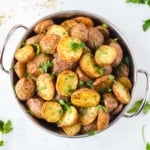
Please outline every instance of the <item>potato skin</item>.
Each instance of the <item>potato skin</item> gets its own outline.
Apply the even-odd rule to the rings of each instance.
[[[31,45],[27,45],[19,49],[15,52],[15,58],[19,61],[23,63],[25,63],[31,60],[35,55],[35,53],[33,47]]]
[[[102,26],[104,25],[99,25],[95,27],[103,34],[103,35],[105,39],[108,38],[110,34],[108,29],[105,27]]]
[[[128,77],[129,75],[129,67],[125,64],[120,64],[116,69],[116,74],[117,78],[124,77]]]
[[[114,48],[106,45],[102,45],[101,47],[96,50],[95,56],[95,60],[98,65],[102,67],[104,66],[108,66],[112,64],[117,57],[117,50]]]
[[[45,34],[38,34],[36,35],[35,35],[31,37],[26,40],[26,45],[35,44],[33,43],[39,44],[40,41],[44,35]]]
[[[98,94],[95,90],[88,88],[82,88],[80,89],[75,91],[71,96],[71,103],[76,106],[83,107],[89,107],[96,106],[100,101],[100,97],[101,99],[99,92]]]
[[[43,64],[51,60],[50,59],[50,58],[44,54],[40,54],[40,55],[35,56],[32,60],[27,63],[27,72],[30,76],[31,75],[35,77],[38,77],[42,72],[40,68],[39,67],[40,64]]]
[[[74,49],[72,48],[74,44],[80,44],[81,42],[80,40],[72,37],[65,37],[61,38],[58,44],[57,49],[58,54],[61,58],[62,59],[67,62],[72,63],[77,62],[80,58],[82,54],[83,50],[83,49],[84,48],[80,47],[76,49]]]
[[[131,98],[130,94],[128,90],[121,82],[117,81],[115,81],[112,87],[114,95],[115,95],[118,100],[119,101],[124,104],[128,104],[130,102]]]
[[[26,104],[30,111],[32,115],[33,115],[38,118],[42,118],[41,113],[44,102],[42,99],[38,98],[31,98],[27,100],[26,103]]]
[[[47,122],[54,123],[58,122],[61,118],[63,115],[63,109],[59,103],[54,101],[52,101],[44,103],[44,104],[42,108],[41,114],[42,118],[44,118]]]
[[[47,32],[48,28],[52,25],[54,24],[53,20],[49,19],[47,20],[40,21],[35,27],[34,30],[35,33],[43,33]]]
[[[109,117],[110,119],[109,114],[108,112],[105,112],[101,109],[99,109],[97,123],[98,131],[102,131],[108,127],[109,125]]]
[[[49,54],[53,54],[56,53],[58,43],[60,39],[61,38],[57,35],[53,34],[48,35],[50,34],[48,34],[44,36],[40,41],[40,45],[43,53]]]
[[[53,99],[55,93],[55,89],[54,84],[52,79],[48,73],[44,73],[44,74],[39,75],[36,81],[37,95],[41,97],[42,99],[48,101]]]
[[[18,80],[15,86],[15,90],[16,94],[19,99],[19,100],[24,101],[25,101],[33,96],[35,92],[35,84],[31,78],[29,78],[23,77],[25,78],[20,78],[22,79]]]
[[[117,80],[120,82],[130,91],[132,88],[132,84],[129,78],[125,77],[121,77]]]
[[[16,61],[15,67],[15,71],[18,77],[19,78],[23,78],[25,76],[26,70],[26,64],[24,63],[22,63],[18,61],[17,63]]]
[[[68,70],[66,70],[62,72],[58,75],[56,83],[56,89],[58,94],[64,96],[70,96],[73,91],[77,88],[78,82],[78,78],[76,74],[72,71]]]
[[[97,131],[97,121],[95,119],[95,121],[88,125],[82,126],[81,131],[81,133],[85,134],[86,133],[89,131]]]
[[[95,62],[94,57],[92,54],[87,52],[87,53],[84,54],[81,58],[79,64],[82,71],[88,76],[92,78],[96,78],[102,76],[102,73],[98,72],[98,67],[97,67]]]

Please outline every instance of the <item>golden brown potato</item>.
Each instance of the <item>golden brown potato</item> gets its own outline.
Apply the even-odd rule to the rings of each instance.
[[[124,104],[128,104],[130,102],[131,98],[130,94],[128,90],[121,82],[117,81],[115,81],[112,88],[113,90],[114,95],[115,95],[118,100],[119,101]]]
[[[38,77],[42,72],[41,68],[40,67],[41,64],[46,64],[49,60],[50,62],[50,60],[49,56],[46,56],[45,54],[42,54],[35,56],[32,60],[27,63],[27,72],[30,76],[31,75],[35,77]]]
[[[130,91],[132,87],[132,84],[129,78],[125,77],[121,77],[117,80],[120,82]]]
[[[81,133],[86,134],[84,133],[88,133],[88,131],[97,131],[97,120],[95,120],[95,121],[88,125],[82,126],[81,131]]]
[[[94,88],[98,91],[101,92],[105,92],[106,91],[110,88],[111,88],[112,85],[114,81],[114,76],[112,75],[104,75],[104,76],[97,78],[93,83]]]
[[[80,40],[72,37],[64,37],[62,38],[61,38],[58,44],[57,49],[58,54],[61,58],[62,59],[67,62],[77,62],[80,58],[82,54],[83,50],[83,46]]]
[[[44,74],[39,75],[36,81],[37,95],[41,97],[42,99],[46,100],[46,101],[54,99],[53,98],[55,93],[55,89],[54,84],[52,79],[48,73],[44,73]]]
[[[121,103],[120,103],[117,108],[116,107],[112,113],[112,115],[115,115],[122,111],[124,105]]]
[[[47,20],[40,21],[35,27],[34,30],[35,33],[43,33],[47,32],[48,28],[52,25],[54,24],[53,20],[49,19]]]
[[[20,78],[25,77],[26,69],[26,64],[24,63],[22,63],[18,61],[15,65],[15,67],[14,68],[16,73],[19,79]]]
[[[95,27],[103,34],[104,38],[108,38],[110,34],[108,28],[107,28],[102,25],[99,25]]]
[[[31,60],[35,55],[35,53],[33,47],[31,45],[27,45],[19,49],[15,52],[15,58],[19,61],[23,63],[25,63]]]
[[[44,104],[42,108],[41,114],[42,118],[44,118],[47,122],[54,123],[58,122],[61,118],[63,115],[63,109],[59,103],[54,101],[52,101],[44,103]]]
[[[99,72],[98,67],[97,67],[95,62],[94,57],[91,53],[85,53],[81,58],[79,64],[82,71],[88,76],[92,78],[96,78],[102,76],[103,72]]]
[[[73,26],[77,25],[78,24],[75,20],[71,19],[69,19],[64,21],[61,23],[61,27],[62,25],[69,34]]]
[[[81,41],[86,42],[88,39],[88,30],[86,26],[82,23],[80,23],[72,27],[71,31],[70,35],[71,33],[71,36],[81,40]]]
[[[99,48],[103,43],[104,41],[104,36],[103,35],[97,28],[93,27],[94,28],[90,28],[88,31],[88,42],[87,43],[90,48],[95,49]]]
[[[15,86],[15,90],[16,94],[19,99],[20,100],[25,101],[33,96],[35,91],[35,84],[31,78],[29,78],[23,77],[25,78],[20,78],[22,79],[18,80]]]
[[[110,93],[104,93],[103,97],[105,106],[109,113],[110,112],[111,112],[118,107],[118,102],[114,95]]]
[[[26,103],[27,106],[32,115],[33,115],[38,118],[42,118],[41,113],[44,102],[42,99],[38,98],[31,98],[27,100]]]
[[[45,34],[38,34],[36,35],[35,35],[31,37],[26,40],[26,45],[34,44],[35,43],[39,44],[40,41],[44,35]]]
[[[97,123],[98,131],[103,131],[105,129],[109,126],[109,117],[110,119],[109,114],[108,112],[104,112],[103,109],[99,109]]]
[[[66,96],[70,96],[73,91],[77,88],[78,82],[78,78],[76,74],[72,71],[68,70],[66,70],[62,72],[58,75],[56,83],[56,89],[59,95]]]
[[[92,107],[82,108],[81,109],[85,110],[82,112],[81,110],[80,120],[81,124],[85,126],[85,125],[89,125],[90,124],[96,119],[98,112],[98,110],[96,106]]]
[[[76,22],[85,24],[87,27],[93,27],[94,25],[94,23],[92,19],[87,17],[81,16],[75,18],[74,19]]]
[[[49,35],[50,34],[54,34],[62,38],[62,37],[69,36],[68,33],[62,26],[54,24],[55,25],[53,25],[48,29],[47,34]]]
[[[112,42],[108,45],[116,49],[117,51],[117,57],[112,64],[113,67],[117,67],[121,62],[123,57],[123,51],[119,43],[117,42]]]
[[[80,132],[81,126],[81,124],[79,123],[77,123],[71,126],[63,127],[62,128],[63,130],[67,135],[72,136],[76,135]]]
[[[83,89],[76,90],[71,96],[71,103],[76,106],[83,107],[89,107],[96,106],[100,101],[100,97],[101,99],[99,92],[98,94],[95,90],[88,88],[81,88]]]
[[[108,66],[112,64],[117,57],[117,50],[115,48],[105,45],[103,45],[99,48],[98,48],[95,54],[95,60],[98,65],[102,67],[104,66]]]
[[[49,54],[53,54],[56,53],[58,43],[60,39],[61,38],[57,35],[53,34],[48,34],[44,36],[40,41],[40,45],[43,53]]]
[[[76,74],[77,74],[80,80],[85,81],[91,80],[90,79],[90,78],[84,74],[80,68],[79,66],[76,70]]]
[[[74,106],[70,106],[70,111],[67,111],[67,109],[61,119],[57,122],[57,126],[60,127],[72,126],[73,125],[76,123],[77,123],[78,119],[79,116],[77,111],[75,107]]]

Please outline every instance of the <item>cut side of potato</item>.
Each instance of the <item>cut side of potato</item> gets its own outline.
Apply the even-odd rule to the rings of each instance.
[[[72,126],[73,125],[76,123],[77,123],[79,115],[78,117],[78,113],[77,110],[74,106],[70,106],[70,110],[68,112],[67,109],[61,119],[57,122],[57,126],[60,127]]]
[[[128,104],[130,102],[131,98],[129,91],[121,82],[117,81],[115,81],[112,88],[113,90],[114,95],[115,95],[118,100],[119,101],[124,104]]]
[[[42,117],[43,118],[48,122],[55,123],[59,121],[63,115],[63,109],[59,103],[58,102],[50,101],[51,102],[47,102],[43,105],[41,113]]]
[[[96,65],[94,58],[94,57],[90,52],[89,54],[88,52],[84,54],[81,58],[79,63],[80,65],[81,70],[88,76],[92,78],[96,78],[102,76],[103,72],[100,72],[97,66]]]
[[[76,74],[72,71],[68,70],[66,70],[62,72],[58,75],[56,83],[56,89],[59,95],[66,96],[72,95],[70,94],[77,88],[78,84],[78,78]]]
[[[25,63],[32,59],[35,55],[35,53],[33,47],[31,45],[27,45],[19,49],[15,52],[15,58],[19,61],[23,63]]]
[[[40,77],[39,75],[36,81],[37,95],[38,95],[43,99],[49,101],[47,100],[52,100],[52,97],[53,99],[55,93],[55,89],[54,84],[52,79],[48,73],[43,73],[45,74],[41,74]]]
[[[99,50],[98,48],[95,54],[95,60],[98,65],[102,67],[104,66],[108,66],[112,64],[117,57],[117,50],[115,48],[105,45],[101,45],[103,46],[100,46]]]
[[[82,42],[78,39],[71,37],[65,37],[61,38],[58,44],[57,49],[58,54],[64,61],[69,62],[77,62],[80,58],[82,54],[83,50],[83,46],[84,46]]]
[[[90,107],[98,105],[99,101],[100,103],[100,97],[101,99],[99,92],[98,94],[95,90],[88,88],[81,88],[83,89],[76,90],[71,96],[71,101],[73,105],[81,107]]]
[[[120,82],[130,91],[132,87],[132,84],[130,80],[128,79],[130,78],[125,77],[121,77],[117,80]]]
[[[69,136],[73,136],[78,134],[79,133],[81,128],[81,124],[79,123],[77,123],[71,126],[63,127],[62,126],[63,131]]]
[[[83,108],[84,111],[82,112],[81,110],[81,115],[80,120],[81,124],[85,126],[85,125],[89,125],[90,124],[96,119],[98,112],[98,111],[97,107],[90,107],[86,108]]]
[[[62,37],[69,36],[67,30],[66,32],[65,28],[62,27],[62,26],[54,24],[55,25],[50,26],[50,27],[47,32],[47,34],[53,34],[57,35],[62,38]]]
[[[110,116],[109,118],[109,113],[103,111],[103,109],[99,109],[98,115],[97,124],[98,131],[102,131],[108,127],[109,126],[109,122]]]
[[[45,34],[38,34],[36,35],[35,35],[31,37],[26,40],[26,45],[35,44],[33,43],[39,44],[40,41],[44,35]]]

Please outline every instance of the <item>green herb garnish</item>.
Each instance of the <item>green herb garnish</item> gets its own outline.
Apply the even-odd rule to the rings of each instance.
[[[145,150],[150,150],[150,143],[146,141],[145,134],[144,136],[145,125],[143,125],[142,130],[142,136],[145,147]]]
[[[77,52],[78,49],[82,48],[86,48],[85,42],[84,44],[83,42],[77,43],[72,41],[70,44],[71,50],[75,52]]]
[[[107,91],[108,92],[112,92],[112,88],[108,88]]]
[[[115,77],[115,76],[110,74],[109,76],[109,80],[114,81]]]
[[[108,28],[109,27],[108,24],[104,23],[102,25],[104,28]]]
[[[136,113],[140,107],[143,101],[143,99],[141,99],[136,102],[134,104],[131,109],[129,109],[127,113],[132,114],[132,113]],[[143,113],[146,114],[150,111],[150,102],[147,102],[144,107],[143,109]]]
[[[45,85],[43,86],[42,86],[38,88],[37,87],[37,92],[39,92],[47,88],[47,86]]]
[[[54,71],[50,73],[51,78],[54,79],[56,75],[56,73]]]
[[[150,27],[150,19],[146,19],[148,20],[142,21],[144,22],[143,25],[143,30],[144,32],[148,30]]]
[[[95,48],[99,47],[98,46],[97,42],[94,38],[93,41],[93,43]]]
[[[99,105],[97,106],[98,110],[101,109],[105,112],[108,112],[108,110],[105,106],[101,105]]]
[[[71,113],[71,109],[69,104],[64,102],[64,100],[62,99],[60,99],[59,102],[64,108],[64,109],[70,113]]]
[[[41,53],[41,49],[40,45],[36,43],[32,43],[31,45],[35,47],[36,53],[36,55],[39,55]]]
[[[90,136],[93,136],[97,134],[99,132],[95,130],[89,130],[88,132],[87,130],[87,134]]]
[[[79,79],[78,87],[83,87],[84,85],[84,81],[80,80]]]
[[[42,73],[46,73],[47,72],[49,68],[53,66],[53,63],[49,61],[45,62],[47,63],[41,63],[39,66],[40,69]]]
[[[89,80],[85,82],[86,86],[91,87],[89,88],[93,88],[93,81],[91,80]]]
[[[145,4],[150,6],[150,0],[126,0],[126,2],[128,2],[138,4]]]
[[[82,108],[81,107],[80,112],[82,116],[86,114],[87,110],[86,106],[85,108]]]
[[[10,133],[12,130],[13,129],[11,120],[6,120],[8,121],[4,122],[1,120],[0,121],[0,133],[2,134],[2,138],[0,140],[0,146],[3,146],[4,144],[4,135]]]
[[[103,74],[104,70],[104,68],[97,66],[97,69],[98,73]]]
[[[130,62],[128,57],[125,57],[124,60],[124,61],[129,67]]]

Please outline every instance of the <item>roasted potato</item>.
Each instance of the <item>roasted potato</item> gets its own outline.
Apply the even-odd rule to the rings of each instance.
[[[24,63],[22,63],[18,61],[18,63],[17,61],[14,67],[16,73],[19,79],[20,78],[25,77],[26,69],[26,64]]]
[[[48,28],[52,25],[54,24],[53,20],[49,19],[47,20],[40,21],[35,27],[34,30],[35,33],[43,33],[47,32]]]
[[[27,100],[26,103],[27,106],[32,115],[33,115],[38,118],[42,118],[41,113],[44,102],[42,99],[38,98],[31,98]]]
[[[109,119],[110,121],[109,117],[110,119],[109,114],[108,112],[104,112],[104,110],[103,109],[99,109],[98,115],[97,124],[98,131],[102,131],[108,127],[109,125]]]
[[[119,43],[117,42],[112,42],[108,45],[116,49],[117,51],[117,57],[112,64],[113,67],[117,67],[121,62],[123,57],[123,51]]]
[[[15,56],[16,60],[22,62],[20,63],[25,63],[31,60],[35,55],[35,53],[33,47],[31,45],[27,45],[19,49],[15,52]]]
[[[105,45],[101,45],[103,46],[99,46],[101,47],[97,49],[95,55],[95,60],[98,65],[102,67],[104,66],[108,66],[112,64],[117,57],[117,50],[115,48]]]
[[[75,21],[79,23],[82,23],[88,27],[93,27],[94,25],[94,23],[92,19],[87,17],[81,16],[74,18]]]
[[[107,28],[102,25],[99,25],[95,27],[103,34],[104,38],[108,38],[110,34],[108,28]]]
[[[74,106],[70,106],[70,111],[67,111],[67,109],[61,119],[57,122],[57,126],[60,127],[64,127],[71,126],[77,123],[79,115],[78,114],[77,110]]]
[[[114,95],[115,95],[118,100],[119,101],[124,104],[128,104],[130,102],[131,98],[129,91],[121,82],[117,81],[115,81],[112,87]]]
[[[129,75],[129,67],[125,64],[121,63],[115,70],[115,71],[117,78],[124,77],[128,77]]]
[[[89,125],[90,124],[96,119],[98,112],[98,110],[96,106],[93,107],[81,108],[81,112],[80,119],[81,124],[85,126],[85,125]]]
[[[83,50],[83,47],[81,41],[78,39],[71,37],[67,36],[69,37],[65,37],[61,38],[59,44],[58,42],[57,51],[58,54],[61,58],[62,59],[67,62],[77,62],[80,58],[82,54]]]
[[[82,126],[81,131],[81,133],[84,133],[82,134],[87,133],[90,131],[97,131],[97,120],[95,120],[95,121],[88,125]]]
[[[68,70],[66,70],[62,72],[58,75],[56,83],[56,89],[59,95],[66,96],[70,96],[73,91],[77,88],[78,82],[78,78],[76,74],[72,71]]]
[[[81,126],[81,124],[79,123],[77,123],[71,126],[63,127],[62,128],[63,130],[67,135],[72,136],[76,135],[80,132]]]
[[[132,87],[132,84],[129,78],[125,77],[121,77],[117,80],[120,82],[130,91]]]
[[[52,79],[48,73],[44,73],[44,74],[39,75],[36,81],[37,95],[41,97],[42,99],[46,100],[46,101],[54,99],[53,98],[55,93],[55,89],[54,84]]]
[[[109,113],[110,112],[111,112],[118,107],[118,102],[114,95],[110,93],[104,93],[103,96],[105,106]]]
[[[56,53],[58,43],[60,39],[61,38],[57,35],[53,34],[48,34],[44,36],[40,41],[40,45],[43,53],[49,54],[53,54]]]
[[[46,64],[49,60],[50,62],[50,57],[44,54],[40,54],[40,55],[35,56],[32,60],[27,63],[27,72],[30,76],[31,75],[35,77],[38,77],[42,72],[41,68],[40,67],[41,64]]]
[[[44,118],[47,122],[54,123],[58,122],[61,118],[63,115],[63,110],[62,106],[57,102],[55,101],[52,101],[44,103],[43,107],[42,108],[41,114],[42,118]]]
[[[94,28],[90,28],[88,31],[88,42],[87,43],[90,48],[95,49],[99,48],[103,43],[104,41],[104,36],[103,35],[97,28],[93,27]]]
[[[36,35],[35,35],[31,37],[26,40],[26,45],[35,44],[33,43],[39,44],[40,41],[44,35],[45,34],[38,34]]]
[[[54,24],[55,25],[53,25],[48,29],[47,34],[49,35],[50,34],[54,34],[62,38],[62,37],[69,36],[68,33],[62,26]]]
[[[61,24],[62,28],[63,26],[67,32],[70,33],[71,30],[73,26],[77,25],[78,24],[75,20],[71,19],[70,19],[63,21]]]
[[[112,113],[112,115],[116,115],[120,112],[122,111],[124,105],[121,103],[120,103],[117,108],[116,107]]]
[[[97,78],[93,83],[93,85],[96,91],[102,92],[106,92],[109,88],[111,88],[112,85],[114,81],[114,76],[112,75],[104,75],[104,76]]]
[[[20,100],[25,101],[33,96],[35,92],[35,84],[31,78],[29,78],[23,77],[25,78],[20,78],[22,79],[18,80],[15,86],[15,89],[16,95],[19,99]]]
[[[81,41],[86,42],[88,39],[88,30],[86,26],[82,23],[80,23],[78,24],[73,26],[71,30],[71,33],[70,33],[72,37],[74,37],[81,40]]]
[[[112,66],[104,66],[103,69],[103,75],[111,74],[113,69]]]
[[[83,107],[89,107],[96,106],[100,101],[100,97],[101,99],[99,92],[98,94],[95,90],[88,88],[81,88],[83,89],[76,90],[71,96],[71,103],[76,106]]]
[[[79,64],[82,71],[88,76],[92,78],[96,78],[102,76],[103,72],[99,72],[98,67],[97,67],[95,62],[94,57],[91,53],[85,53],[81,58]]]

